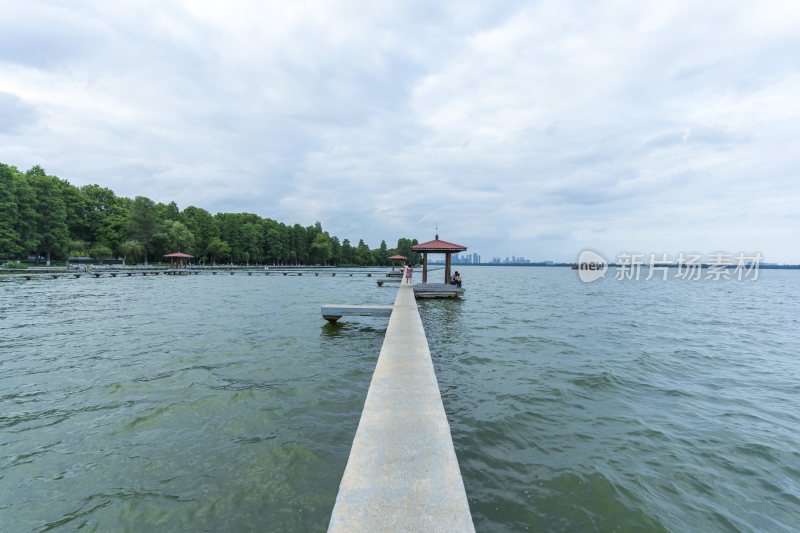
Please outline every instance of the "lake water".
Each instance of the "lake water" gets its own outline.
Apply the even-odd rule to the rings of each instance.
[[[0,531],[325,531],[386,328],[387,318],[344,319],[332,327],[319,317],[322,303],[392,304],[396,291],[392,286],[376,287],[375,277],[240,275],[23,280],[5,276],[0,284]],[[619,281],[609,278],[585,285],[567,268],[463,267],[466,299],[420,301],[420,308],[477,531],[797,531],[800,526],[800,271],[761,271],[758,281]]]

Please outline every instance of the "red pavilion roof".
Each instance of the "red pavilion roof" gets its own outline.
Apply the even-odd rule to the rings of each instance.
[[[467,247],[441,240],[437,238],[437,239],[416,245],[412,246],[412,250],[416,252],[455,252],[466,251]]]
[[[165,254],[164,257],[185,258],[193,258],[194,256],[179,252],[174,253],[170,254]]]
[[[404,260],[408,259],[404,256],[398,254],[387,258],[390,260]]]

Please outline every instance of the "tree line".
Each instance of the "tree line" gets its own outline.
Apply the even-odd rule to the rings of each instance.
[[[72,256],[87,256],[95,258],[121,258],[128,263],[161,261],[165,254],[179,251],[192,255],[199,261],[210,263],[293,265],[338,265],[381,266],[390,264],[387,258],[397,253],[419,263],[419,254],[412,252],[410,247],[418,243],[416,239],[399,238],[395,248],[389,248],[384,240],[377,249],[371,249],[361,238],[355,246],[346,238],[342,240],[324,231],[320,223],[305,227],[299,224],[289,225],[251,213],[218,213],[213,215],[204,209],[193,206],[180,210],[174,201],[164,205],[141,195],[132,199],[115,195],[113,191],[95,184],[75,187],[66,180],[49,175],[38,165],[23,173],[13,166],[0,163],[0,259],[22,260],[32,255],[35,261],[67,260]]]

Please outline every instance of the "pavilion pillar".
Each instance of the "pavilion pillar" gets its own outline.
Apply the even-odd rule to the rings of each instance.
[[[451,275],[450,276],[451,266],[451,253],[447,252],[449,253],[444,254],[446,255],[445,270],[445,284],[449,284]]]
[[[428,265],[427,256],[427,252],[423,252],[423,269],[422,282],[423,284],[427,283],[427,263]]]

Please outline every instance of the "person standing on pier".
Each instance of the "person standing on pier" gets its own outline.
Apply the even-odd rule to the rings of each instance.
[[[408,285],[411,285],[411,281],[413,270],[411,266],[412,265],[409,265],[405,267],[405,278],[407,282]]]

